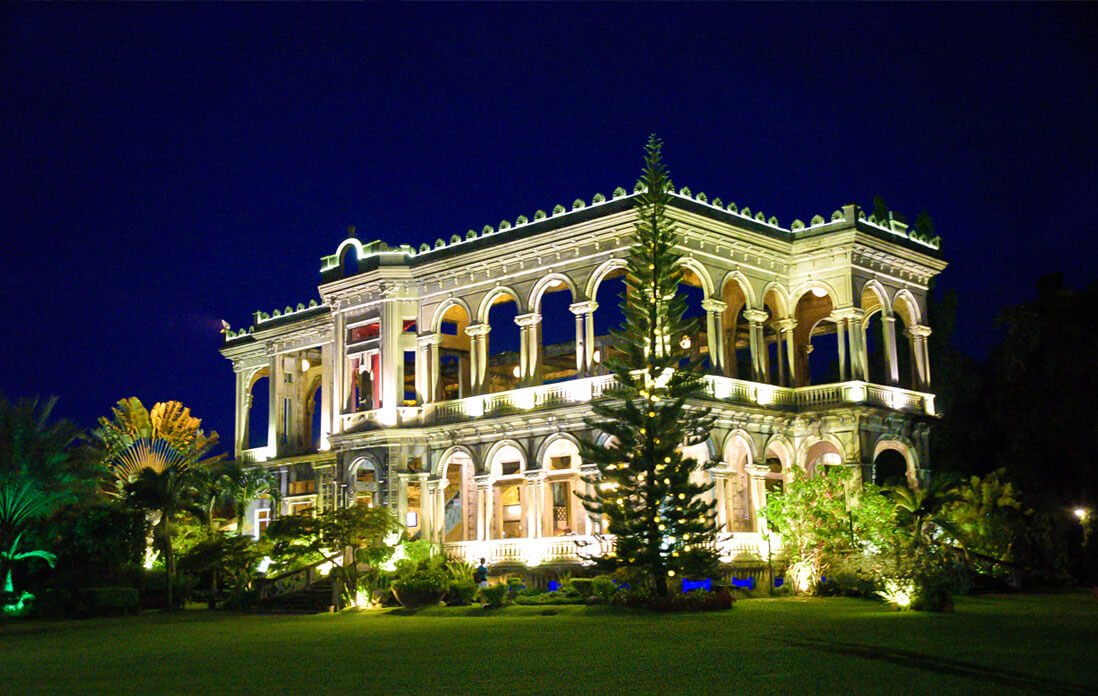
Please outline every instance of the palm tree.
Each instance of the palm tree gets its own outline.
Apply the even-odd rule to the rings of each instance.
[[[168,608],[172,608],[176,567],[172,539],[172,525],[180,513],[189,512],[205,518],[206,510],[201,503],[200,489],[209,467],[221,459],[222,455],[210,457],[209,453],[219,440],[216,431],[207,436],[200,427],[201,420],[190,415],[189,409],[174,401],[156,403],[149,412],[136,397],[120,400],[112,411],[113,419],[100,418],[100,427],[93,433],[101,444],[101,457],[111,474],[111,493],[146,511],[152,524],[153,537],[164,554],[167,573]]]
[[[932,540],[932,535],[935,528],[940,529],[955,537],[958,536],[952,524],[942,513],[944,507],[958,499],[954,478],[946,476],[932,478],[929,484],[914,489],[903,486],[894,487],[886,490],[896,505],[899,523],[910,530],[912,548],[918,548],[921,543]]]
[[[51,422],[52,411],[56,403],[56,397],[43,402],[36,398],[12,403],[0,394],[0,562],[0,573],[5,568],[4,592],[14,592],[12,570],[14,563],[32,558],[43,559],[52,566],[56,560],[52,553],[42,550],[19,552],[18,547],[23,535],[34,521],[50,516],[62,506],[91,491],[86,482],[95,479],[89,475],[88,460],[80,456],[75,447],[80,437],[79,429],[70,422],[62,420]]]
[[[220,481],[221,489],[233,506],[233,514],[237,521],[237,533],[243,533],[243,516],[248,502],[263,497],[271,498],[276,505],[281,497],[281,493],[278,478],[271,472],[256,468],[245,467],[239,461],[227,462],[223,469]]]

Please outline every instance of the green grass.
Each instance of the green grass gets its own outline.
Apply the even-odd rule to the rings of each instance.
[[[513,607],[491,613],[465,608],[440,608],[409,615],[379,611],[311,616],[244,616],[195,610],[163,615],[70,622],[0,622],[0,693],[306,693],[313,692],[497,694],[509,693],[658,694],[727,693],[998,693],[1016,690],[1058,694],[1094,693],[1098,686],[1098,601],[1088,594],[961,598],[953,615],[896,613],[877,602],[846,599],[761,599],[740,601],[730,613],[653,615],[580,607]]]

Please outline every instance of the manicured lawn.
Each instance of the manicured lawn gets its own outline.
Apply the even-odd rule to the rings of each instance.
[[[702,615],[635,615],[581,607],[554,608],[556,615],[541,615],[548,608],[514,607],[488,615],[460,608],[433,609],[411,617],[382,611],[315,616],[243,616],[195,610],[173,614],[75,622],[0,622],[0,692],[15,694],[48,691],[64,693],[314,693],[319,691],[434,694],[581,693],[587,694],[792,693],[995,693],[1016,690],[1073,695],[1098,692],[1098,601],[1089,594],[962,598],[954,615],[895,613],[877,602],[845,599],[764,599],[739,601],[731,612]]]

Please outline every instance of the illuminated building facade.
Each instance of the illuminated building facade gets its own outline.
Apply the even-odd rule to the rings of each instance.
[[[611,380],[600,362],[614,347],[609,330],[618,323],[623,267],[633,235],[634,196],[619,188],[614,194],[506,222],[417,248],[347,238],[322,263],[318,300],[268,314],[257,311],[253,328],[227,334],[221,353],[232,362],[236,380],[235,456],[280,471],[284,496],[276,512],[265,499],[252,503],[245,524],[257,534],[273,514],[295,514],[350,504],[390,505],[411,535],[442,543],[451,555],[517,569],[574,564],[612,543],[572,494],[586,486],[576,438],[589,437],[583,418]],[[923,239],[897,220],[876,221],[852,205],[783,229],[777,220],[681,190],[669,208],[682,237],[683,288],[701,329],[680,339],[709,365],[703,402],[718,416],[710,439],[687,453],[699,462],[697,475],[713,481],[722,560],[737,567],[760,564],[769,552],[757,512],[770,492],[794,475],[812,475],[826,465],[853,467],[866,479],[899,476],[914,482],[927,468],[927,430],[935,415],[927,347],[926,294],[929,280],[944,269],[937,239]]]

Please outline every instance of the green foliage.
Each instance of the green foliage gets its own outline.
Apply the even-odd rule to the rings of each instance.
[[[605,602],[609,602],[617,591],[617,586],[612,579],[607,575],[599,575],[592,579],[591,584],[591,595],[597,597]]]
[[[696,463],[682,456],[682,447],[705,441],[713,421],[707,409],[686,408],[686,400],[698,394],[702,388],[701,366],[680,343],[679,337],[696,333],[696,321],[685,319],[686,299],[677,290],[683,275],[675,247],[679,239],[675,225],[665,214],[672,186],[661,156],[661,142],[652,135],[646,146],[645,170],[638,183],[646,191],[637,197],[637,220],[633,244],[627,260],[626,292],[621,299],[625,325],[612,333],[621,349],[604,362],[616,378],[612,395],[591,405],[595,415],[584,420],[591,428],[615,439],[609,448],[589,439],[581,442],[582,457],[597,466],[597,474],[584,478],[593,485],[594,493],[580,498],[590,514],[608,519],[608,532],[616,536],[616,551],[597,562],[608,568],[630,567],[636,569],[661,597],[666,595],[668,578],[691,567],[715,561],[713,547],[716,531],[712,504],[701,497],[712,485],[695,483],[690,479]]]
[[[181,571],[197,578],[208,577],[212,602],[218,601],[220,591],[224,589],[231,597],[251,590],[256,568],[266,553],[266,542],[257,543],[249,536],[214,534],[201,541],[180,557],[178,565]]]
[[[947,521],[965,550],[989,559],[1009,562],[1014,560],[1013,549],[1030,511],[1026,511],[1013,484],[1006,479],[1006,470],[1000,469],[983,477],[973,476],[963,480],[953,489],[954,498],[943,505],[942,515]]]
[[[106,615],[122,613],[138,613],[140,600],[138,589],[130,587],[99,587],[97,588],[89,588],[85,591],[88,613],[96,615]]]
[[[507,585],[497,584],[484,587],[479,589],[476,596],[477,600],[488,608],[500,608],[508,598],[509,594]]]
[[[450,579],[448,589],[445,596],[445,601],[447,605],[466,605],[471,603],[475,597],[477,592],[477,584],[470,579]]]
[[[585,599],[593,594],[593,578],[572,578],[567,583],[563,583],[563,586],[570,587],[578,594]]]

